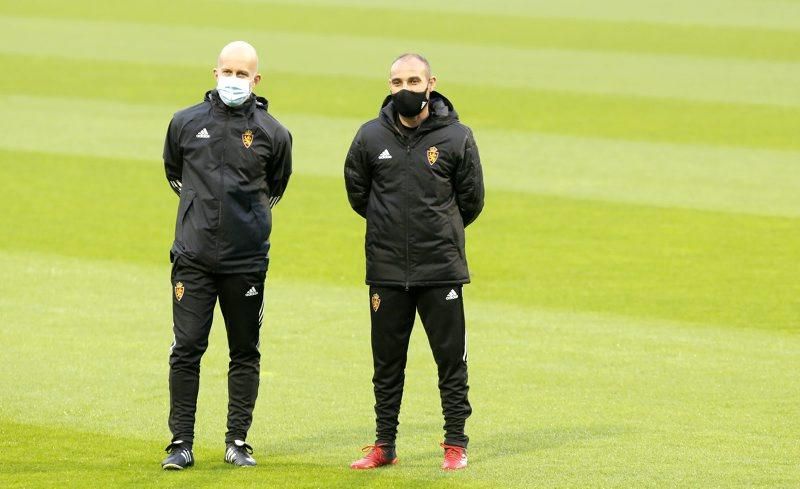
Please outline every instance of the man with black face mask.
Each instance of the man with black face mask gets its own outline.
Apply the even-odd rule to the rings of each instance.
[[[199,385],[200,360],[206,350],[215,306],[218,300],[225,323],[230,355],[228,375],[229,396],[225,456],[225,461],[236,466],[251,466],[256,464],[246,440],[258,392],[260,364],[259,337],[264,305],[264,284],[269,257],[272,208],[284,194],[292,171],[291,134],[267,111],[268,101],[251,92],[261,79],[256,51],[249,43],[237,41],[225,46],[220,53],[214,73],[217,89],[207,91],[200,103],[176,113],[169,124],[163,154],[167,181],[179,197],[174,240],[170,251],[172,288],[173,331],[174,337],[169,357],[169,379],[170,407],[168,423],[172,436],[162,467],[167,470],[181,470],[194,465],[193,445],[195,416]]]
[[[357,133],[347,155],[344,172],[347,193],[352,208],[366,220],[366,282],[369,286],[376,422],[376,442],[365,447],[366,455],[350,465],[355,469],[370,469],[397,462],[395,443],[409,340],[416,312],[420,315],[437,365],[445,431],[443,470],[461,469],[467,465],[465,423],[472,410],[468,400],[466,335],[462,286],[470,281],[465,254],[465,227],[476,219],[483,207],[484,187],[478,151],[470,129],[461,123],[450,101],[435,91],[436,81],[425,58],[417,54],[403,54],[392,63],[389,82],[391,94],[384,100],[379,117],[364,124]]]

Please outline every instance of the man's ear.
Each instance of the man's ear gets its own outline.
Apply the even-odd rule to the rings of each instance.
[[[261,81],[262,77],[261,75],[257,73],[254,78],[253,83],[254,86],[258,84]]]
[[[213,74],[215,79],[218,79],[219,76],[218,69],[216,66],[212,71]]]
[[[430,91],[432,91],[436,88],[437,80],[436,76],[431,76],[429,80],[430,87]]]

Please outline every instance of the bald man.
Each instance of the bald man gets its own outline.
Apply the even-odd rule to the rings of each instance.
[[[174,241],[170,249],[174,338],[169,355],[170,429],[173,435],[161,467],[170,470],[180,470],[194,465],[193,447],[195,415],[199,384],[200,360],[207,347],[215,305],[218,299],[225,322],[230,356],[228,375],[228,407],[225,461],[236,466],[251,466],[256,464],[246,440],[258,392],[260,367],[259,334],[263,316],[265,279],[269,261],[272,209],[284,194],[291,172],[291,135],[267,110],[267,100],[254,94],[253,89],[261,81],[256,50],[249,44],[238,40],[223,47],[213,72],[217,88],[206,92],[201,103],[177,112],[169,123],[163,156],[168,182],[179,197]]]
[[[465,251],[465,228],[478,217],[484,205],[484,186],[479,155],[471,130],[461,123],[451,102],[435,90],[437,82],[426,59],[417,53],[400,55],[391,65],[388,86],[390,92],[383,101],[378,117],[361,126],[347,154],[344,171],[347,194],[352,208],[366,220],[366,282],[369,286],[376,425],[376,441],[367,447],[365,456],[351,464],[352,469],[372,469],[397,462],[395,442],[404,383],[407,351],[416,313],[420,316],[437,365],[445,432],[443,470],[457,470],[467,466],[465,423],[472,411],[467,394],[467,345],[462,286],[470,282]]]

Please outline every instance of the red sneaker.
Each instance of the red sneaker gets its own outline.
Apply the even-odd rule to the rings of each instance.
[[[457,470],[465,468],[467,465],[467,456],[465,447],[447,445],[441,442],[440,446],[444,449],[444,460],[441,467],[444,470]]]
[[[371,469],[387,465],[392,465],[398,462],[394,449],[382,444],[380,445],[369,445],[362,448],[362,451],[366,453],[364,457],[351,463],[350,468],[359,470],[366,469]]]

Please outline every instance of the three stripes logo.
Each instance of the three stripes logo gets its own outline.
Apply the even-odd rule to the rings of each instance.
[[[253,450],[250,446],[239,440],[236,440],[233,445],[229,445],[226,451],[225,458],[226,462],[236,465],[255,465],[255,461],[250,454]]]
[[[446,301],[458,299],[459,297],[455,290],[453,289],[451,289],[451,290],[447,295],[445,299]]]
[[[196,138],[206,139],[210,138],[210,135],[207,129],[204,127],[203,129],[196,134]]]
[[[253,286],[245,293],[245,297],[250,297],[258,295],[258,292],[254,286]]]
[[[193,463],[192,462],[192,456],[191,452],[187,449],[182,449],[180,453],[181,456],[183,457],[187,464]]]
[[[383,151],[378,157],[379,160],[391,159],[392,157],[388,150],[389,149],[384,149]]]
[[[226,453],[226,461],[229,463],[233,463],[235,459],[236,453],[232,446],[227,448]]]

